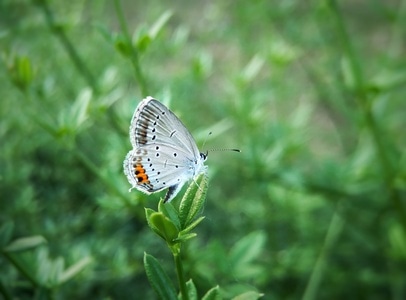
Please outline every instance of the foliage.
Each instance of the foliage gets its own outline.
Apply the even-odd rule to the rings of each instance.
[[[0,294],[6,299],[54,298],[59,299],[134,299],[135,294],[144,300],[157,297],[146,268],[164,276],[159,291],[169,279],[175,285],[166,292],[177,295],[176,273],[171,255],[182,244],[181,261],[187,293],[191,299],[229,299],[239,295],[240,299],[254,299],[264,294],[265,299],[368,298],[403,299],[406,295],[406,157],[405,112],[406,66],[405,53],[406,1],[263,1],[93,1],[9,0],[0,2],[0,248]],[[175,198],[173,205],[158,204],[160,194],[147,196],[138,192],[127,193],[129,185],[122,171],[122,162],[129,149],[128,128],[133,111],[140,100],[148,94],[163,101],[185,122],[199,144],[209,148],[240,148],[242,153],[209,152],[207,200],[196,206]]]

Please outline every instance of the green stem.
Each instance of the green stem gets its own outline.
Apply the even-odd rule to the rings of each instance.
[[[183,268],[181,259],[180,254],[180,245],[177,250],[174,250],[172,249],[171,248],[174,259],[176,267],[178,280],[179,284],[180,292],[181,292],[182,300],[189,300],[188,294],[187,291],[186,282],[184,278]]]
[[[376,151],[383,175],[385,188],[389,198],[393,205],[395,210],[399,216],[400,221],[406,231],[406,210],[401,200],[401,196],[395,189],[393,186],[393,182],[396,176],[396,170],[390,159],[389,148],[385,140],[386,136],[380,127],[378,122],[372,112],[372,106],[368,98],[368,93],[364,84],[363,74],[360,62],[355,52],[349,35],[347,31],[339,8],[336,0],[328,0],[333,15],[336,22],[338,34],[343,46],[343,51],[349,59],[350,65],[355,83],[355,96],[364,119],[367,128],[370,133],[375,146]]]
[[[128,201],[128,197],[127,197],[123,194],[121,190],[119,190],[115,184],[113,184],[111,180],[104,175],[100,173],[100,169],[85,155],[79,150],[75,150],[75,155],[82,164],[97,177],[102,181],[105,186],[109,187],[110,190],[114,191],[117,196],[123,200],[123,201],[129,209],[134,208],[134,204],[132,204]]]
[[[48,26],[53,33],[58,37],[68,54],[70,58],[79,72],[91,87],[95,93],[98,93],[98,87],[96,81],[77,52],[75,48],[67,36],[65,32],[62,27],[55,22],[54,16],[51,10],[48,5],[48,0],[33,0],[42,10],[45,16],[46,21]]]
[[[139,57],[137,50],[133,45],[132,41],[122,9],[120,0],[115,0],[115,9],[117,14],[121,29],[124,35],[128,49],[130,49],[130,53],[131,55],[130,60],[132,64],[134,71],[134,75],[139,85],[139,87],[143,96],[147,96],[148,94],[147,85],[140,66]]]
[[[12,300],[13,298],[11,294],[8,290],[3,283],[3,282],[0,278],[0,295],[2,295],[5,300]]]
[[[340,234],[344,226],[344,222],[340,215],[338,211],[336,211],[333,216],[330,222],[329,226],[319,257],[318,257],[307,285],[302,299],[305,300],[317,299],[317,294],[320,287],[323,275],[328,258],[328,257]]]
[[[3,251],[2,253],[26,279],[36,288],[40,288],[40,284],[35,277],[28,269],[24,263],[23,263],[13,255],[13,254],[6,251]]]
[[[403,47],[405,32],[405,26],[401,25],[406,16],[406,1],[400,0],[398,4],[397,13],[396,19],[392,23],[392,31],[390,35],[391,36],[388,48],[388,54],[387,58],[399,56],[403,55]],[[388,64],[386,62],[385,66]]]
[[[364,98],[364,85],[363,74],[362,69],[357,56],[353,47],[345,26],[341,13],[336,0],[328,0],[332,12],[333,12],[335,23],[336,21],[337,32],[339,36],[339,39],[342,43],[343,50],[347,57],[348,58],[354,79],[357,100],[360,106],[367,104],[363,101],[367,99]]]

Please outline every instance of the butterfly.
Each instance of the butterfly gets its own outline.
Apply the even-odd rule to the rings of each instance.
[[[163,104],[149,96],[140,102],[135,111],[132,118],[130,128],[130,139],[133,149],[129,151],[123,163],[124,171],[131,186],[130,191],[135,188],[147,194],[153,193],[168,189],[163,202],[170,202],[178,193],[184,184],[202,172],[206,172],[207,168],[204,163],[207,157],[207,153],[205,154],[200,152],[191,134],[177,116]]]

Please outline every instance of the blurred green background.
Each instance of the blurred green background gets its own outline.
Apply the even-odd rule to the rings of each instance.
[[[148,196],[136,191],[128,193],[129,184],[122,171],[122,162],[130,147],[128,129],[133,112],[142,97],[151,95],[167,104],[184,122],[200,146],[212,131],[202,150],[217,148],[239,148],[243,152],[210,152],[208,160],[210,183],[204,213],[206,218],[197,230],[198,236],[184,248],[185,273],[194,280],[200,294],[218,284],[226,299],[240,292],[255,290],[265,294],[264,299],[406,299],[406,100],[406,1],[305,1],[295,0],[273,1],[166,1],[2,0],[0,5],[0,240],[3,254],[0,258],[0,289],[2,296],[29,299],[42,293],[38,286],[52,288],[56,299],[156,299],[144,272],[142,260],[144,250],[159,258],[175,281],[173,261],[164,244],[146,225],[144,207],[155,208],[163,193]],[[71,265],[82,271],[67,277],[63,285],[55,283],[55,274]],[[14,240],[26,237],[26,250],[11,254],[6,250]]]

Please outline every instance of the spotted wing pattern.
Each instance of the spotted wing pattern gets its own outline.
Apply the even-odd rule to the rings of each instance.
[[[193,138],[181,121],[164,105],[150,96],[141,102],[137,108],[133,116],[130,128],[130,138],[133,148],[128,154],[124,162],[124,171],[132,187],[149,194],[169,188],[165,201],[169,201],[174,198],[184,183],[205,169],[203,163],[206,157],[200,154]]]

